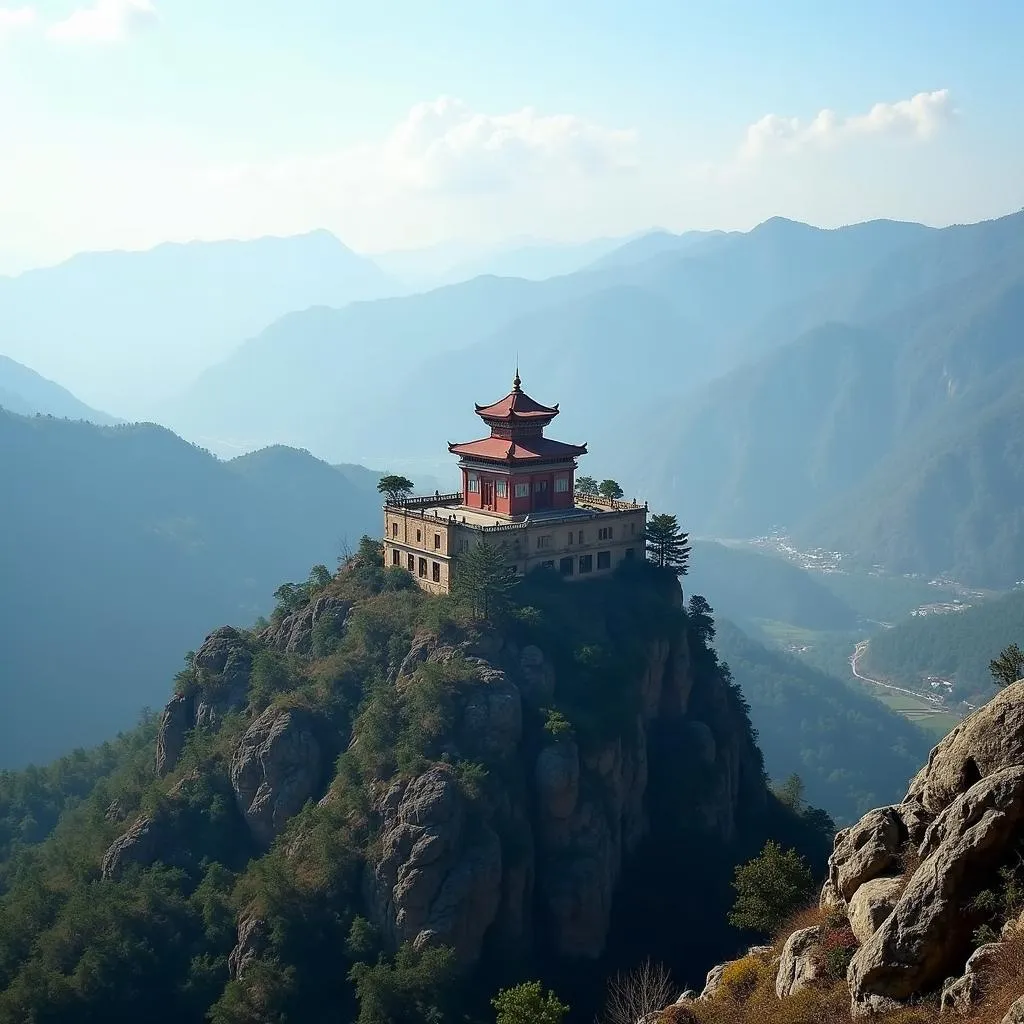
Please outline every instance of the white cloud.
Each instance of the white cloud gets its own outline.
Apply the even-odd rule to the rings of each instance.
[[[75,11],[67,18],[52,25],[47,33],[50,38],[58,41],[77,42],[112,43],[121,42],[156,23],[159,15],[150,0],[97,0],[93,6]]]
[[[910,98],[891,103],[882,102],[875,104],[866,114],[842,116],[829,109],[823,109],[809,122],[769,113],[748,127],[740,153],[741,159],[752,160],[771,152],[789,152],[810,146],[830,146],[867,136],[883,136],[927,140],[954,117],[954,109],[951,94],[947,88],[930,92],[921,92]]]
[[[259,180],[269,183],[366,193],[477,194],[537,185],[540,178],[566,177],[590,179],[634,167],[635,132],[604,128],[571,115],[542,115],[529,106],[513,113],[492,115],[475,112],[465,103],[449,96],[415,105],[383,140],[317,156],[293,158],[266,165],[217,168],[205,173],[212,182]]]
[[[0,43],[18,31],[32,26],[35,21],[35,11],[32,7],[23,6],[15,8],[0,7]]]

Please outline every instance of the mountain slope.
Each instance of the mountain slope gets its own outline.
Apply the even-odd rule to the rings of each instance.
[[[1012,643],[1024,644],[1024,592],[1016,591],[1005,596],[978,604],[958,613],[909,617],[871,639],[861,663],[869,671],[911,687],[920,687],[928,676],[939,677],[954,683],[953,696],[974,702],[990,699],[995,690],[988,663]]]
[[[932,739],[918,728],[871,697],[781,651],[772,650],[755,641],[726,619],[719,618],[715,645],[751,707],[751,715],[770,775],[780,782],[794,772],[802,777],[810,804],[826,808],[840,823],[852,821],[869,809],[898,799],[928,753]]]
[[[64,388],[5,356],[0,355],[0,407],[16,414],[29,415],[41,414],[70,419],[84,420],[103,425],[115,423],[112,417],[87,406]]]
[[[248,624],[270,607],[272,591],[282,579],[303,578],[313,563],[333,564],[345,544],[354,548],[361,534],[378,528],[379,497],[374,489],[358,489],[339,472],[302,452],[280,448],[226,464],[153,425],[100,428],[90,424],[43,418],[28,419],[0,412],[0,478],[10,499],[0,504],[0,615],[5,637],[0,689],[5,711],[0,728],[0,768],[54,756],[77,745],[98,741],[133,723],[143,705],[158,704],[184,650],[196,644],[212,618]]]
[[[58,377],[86,401],[126,416],[153,415],[155,401],[175,392],[208,366],[225,357],[240,342],[285,313],[318,304],[342,305],[353,300],[373,298],[401,290],[371,262],[353,253],[327,232],[319,231],[304,236],[237,241],[166,244],[145,252],[83,253],[56,267],[27,272],[15,278],[0,278],[0,312],[4,351],[14,359],[30,363],[45,375]]]
[[[167,421],[186,436],[212,447],[283,442],[303,446],[330,460],[392,462],[403,454],[393,447],[368,449],[394,427],[393,405],[387,403],[369,427],[368,414],[381,405],[363,384],[372,377],[391,403],[396,395],[419,395],[428,412],[402,440],[443,439],[451,403],[435,401],[438,394],[454,395],[453,378],[468,379],[467,362],[481,366],[493,380],[505,380],[518,354],[527,380],[560,361],[571,386],[559,379],[550,382],[568,415],[574,395],[607,394],[616,375],[627,375],[615,394],[617,416],[625,404],[641,410],[653,403],[676,403],[747,358],[735,342],[774,309],[812,296],[832,281],[867,270],[884,255],[927,234],[921,225],[866,224],[831,232],[776,219],[746,234],[722,236],[690,250],[664,252],[642,262],[585,271],[539,282],[484,277],[422,295],[379,301],[339,311],[311,310],[281,319],[206,374],[166,411]],[[307,415],[310,401],[335,420],[330,426]],[[623,445],[606,452],[610,463],[636,454]],[[563,343],[558,325],[570,323],[571,339]],[[572,375],[559,350],[573,350]],[[618,326],[630,318],[636,321],[628,332]]]

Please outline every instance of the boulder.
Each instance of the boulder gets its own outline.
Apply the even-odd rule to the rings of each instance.
[[[142,816],[135,821],[126,832],[113,842],[104,854],[101,864],[101,872],[104,879],[117,879],[129,865],[150,866],[158,860],[162,859],[171,840],[171,832],[169,824],[165,819],[149,816]]]
[[[829,880],[833,892],[847,902],[861,885],[886,873],[897,864],[904,837],[904,826],[895,808],[886,807],[870,811],[853,826],[838,833],[834,842],[834,849],[829,861]]]
[[[193,676],[196,688],[194,724],[198,726],[216,726],[226,713],[246,706],[253,656],[250,642],[244,634],[233,627],[225,626],[211,633],[193,659]]]
[[[419,948],[434,944],[451,946],[461,963],[473,963],[479,958],[484,935],[496,918],[502,895],[503,864],[500,839],[488,825],[472,816],[453,769],[446,765],[435,765],[407,784],[399,781],[389,789],[378,809],[382,817],[381,855],[369,868],[368,887],[374,920],[395,946],[407,941]]]
[[[1024,1024],[1024,996],[1022,996],[1011,1005],[1003,1019],[1001,1024]]]
[[[267,848],[292,816],[300,810],[307,800],[315,796],[324,774],[324,756],[316,736],[315,723],[310,713],[301,710],[269,707],[249,726],[232,758],[230,776],[237,804],[247,823],[252,837],[261,848]]]
[[[875,997],[902,1000],[937,986],[964,957],[977,921],[968,908],[985,880],[1005,856],[1024,824],[1024,765],[999,771],[975,784],[948,807],[930,827],[921,848],[923,860],[888,917],[852,958],[848,974],[855,1005],[868,1005]]]
[[[851,929],[858,942],[862,945],[868,941],[889,915],[897,902],[903,887],[903,879],[896,877],[880,877],[866,882],[857,889],[848,904],[847,913]]]
[[[726,963],[712,967],[706,977],[705,985],[699,997],[700,1001],[707,1001],[713,999],[718,993],[722,985],[725,969],[730,965]]]
[[[783,999],[793,995],[814,982],[818,976],[816,957],[821,937],[821,929],[816,926],[798,930],[790,935],[782,950],[775,987],[777,998]]]
[[[158,728],[156,755],[156,767],[158,775],[163,776],[174,769],[182,751],[189,731],[193,725],[194,711],[194,701],[192,695],[174,694],[168,702],[161,715]]]
[[[967,1015],[980,998],[988,974],[999,957],[1001,950],[1000,943],[988,943],[977,948],[968,959],[961,977],[948,980],[943,987],[941,998],[941,1012],[953,1012],[963,1015]]]
[[[981,779],[1011,766],[1024,764],[1024,680],[1002,689],[989,703],[977,710],[955,728],[932,750],[927,764],[911,782],[907,799],[918,803],[928,811],[936,815]]]

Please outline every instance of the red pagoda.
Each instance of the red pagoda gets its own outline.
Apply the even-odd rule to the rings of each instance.
[[[490,430],[490,436],[469,442],[448,445],[450,451],[460,457],[459,464],[462,474],[462,503],[465,507],[512,517],[551,510],[571,509],[574,504],[576,458],[587,453],[586,444],[575,445],[545,437],[544,430],[559,413],[558,404],[547,408],[523,392],[517,368],[511,392],[499,401],[487,406],[475,405],[475,410]]]

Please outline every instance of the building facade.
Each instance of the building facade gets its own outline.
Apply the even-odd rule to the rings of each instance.
[[[576,460],[587,452],[586,445],[574,445],[545,437],[544,430],[558,414],[558,406],[545,407],[525,394],[517,371],[511,392],[498,402],[475,409],[491,433],[470,443],[449,444],[449,451],[458,456],[462,487],[458,492],[390,501],[385,506],[384,565],[408,570],[423,589],[433,593],[449,593],[459,554],[484,541],[504,547],[509,565],[522,575],[539,567],[551,568],[569,579],[585,579],[609,573],[625,559],[643,558],[647,506],[634,501],[619,501],[575,491]]]

